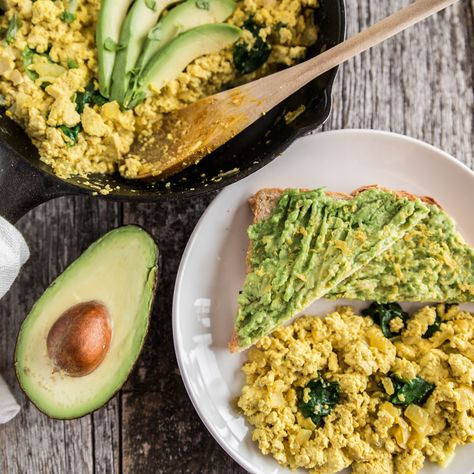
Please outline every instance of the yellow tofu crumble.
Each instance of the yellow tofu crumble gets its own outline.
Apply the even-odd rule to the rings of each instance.
[[[131,177],[137,171],[137,160],[132,157],[127,161],[123,160],[135,138],[144,140],[151,135],[152,128],[160,123],[163,114],[176,110],[205,96],[212,94],[233,83],[246,82],[284,66],[290,66],[304,58],[308,47],[316,41],[317,31],[313,19],[318,0],[241,0],[227,23],[241,26],[250,17],[261,26],[259,35],[273,47],[270,57],[262,67],[253,73],[242,76],[238,74],[233,64],[232,47],[224,49],[220,53],[203,56],[195,60],[174,80],[169,82],[160,92],[153,94],[133,110],[123,111],[116,102],[87,105],[82,112],[77,110],[75,99],[78,93],[83,92],[91,80],[97,86],[98,76],[95,37],[95,29],[100,0],[80,0],[74,21],[67,23],[60,18],[66,7],[66,1],[38,0],[4,0],[7,11],[0,19],[0,27],[5,31],[16,18],[16,32],[11,39],[0,43],[0,93],[8,115],[23,127],[39,151],[41,159],[50,166],[57,175],[64,178],[74,175],[85,176],[92,173],[113,173],[121,164]],[[81,127],[75,144],[65,133],[64,128]]]
[[[248,352],[248,360],[242,368],[247,380],[237,404],[253,427],[253,437],[263,454],[272,455],[279,463],[292,469],[303,468],[314,474],[332,474],[350,466],[354,474],[409,474],[419,472],[426,458],[443,466],[448,463],[456,447],[474,441],[474,316],[456,306],[439,305],[435,307],[425,307],[414,314],[399,337],[388,339],[370,318],[356,315],[350,307],[343,307],[323,318],[305,316],[263,338]],[[307,383],[320,377],[329,382],[338,382],[340,389],[340,400],[319,426],[303,414],[298,403],[309,401]],[[392,375],[404,380],[420,377],[435,387],[424,403],[403,406],[390,402],[395,390]],[[422,337],[428,326],[434,322],[437,313],[443,319],[439,329],[429,338]],[[400,393],[399,400],[406,398]]]

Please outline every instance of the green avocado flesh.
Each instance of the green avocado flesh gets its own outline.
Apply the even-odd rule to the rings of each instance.
[[[149,33],[137,65],[138,70],[142,70],[152,58],[161,48],[178,35],[192,28],[203,25],[223,22],[232,14],[235,9],[236,5],[233,0],[210,0],[205,4],[207,8],[199,7],[200,3],[195,0],[188,0],[175,7],[162,19],[157,24]]]
[[[200,56],[215,53],[237,41],[242,33],[242,29],[228,24],[219,23],[215,24],[208,24],[192,28],[179,35],[168,43],[156,53],[142,72],[130,97],[127,97],[126,106],[132,108],[136,102],[151,94],[150,87],[157,93],[168,82],[175,79],[190,63]]]
[[[368,300],[375,300],[379,302],[412,301],[447,302],[463,303],[474,301],[474,250],[464,242],[456,229],[455,223],[448,215],[436,206],[429,205],[430,213],[422,221],[384,253],[375,258],[371,262],[340,284],[326,297]]]
[[[126,226],[111,231],[93,244],[57,278],[36,303],[22,324],[16,345],[15,362],[17,377],[25,393],[39,409],[49,416],[61,419],[68,419],[82,416],[104,405],[125,382],[141,350],[147,332],[156,279],[158,248],[148,233],[136,226]],[[112,329],[112,335],[109,349],[100,365],[88,375],[72,377],[57,369],[48,356],[46,341],[50,328],[65,311],[81,302],[96,301],[103,303],[108,310]]]
[[[135,0],[129,10],[121,28],[118,49],[112,76],[111,95],[112,100],[116,100],[122,104],[134,69],[149,31],[154,27],[162,12],[168,7],[178,0]]]
[[[323,296],[370,261],[384,252],[413,229],[429,212],[429,207],[420,201],[399,197],[392,193],[376,189],[366,190],[350,200],[335,199],[327,195],[323,189],[311,191],[288,190],[283,193],[270,217],[251,226],[248,231],[252,249],[249,260],[250,271],[238,300],[239,306],[236,323],[239,346],[245,348],[296,314],[318,298]]]
[[[98,66],[100,91],[103,96],[108,98],[110,94],[110,84],[116,56],[116,51],[107,50],[105,46],[107,40],[119,44],[120,32],[125,17],[132,0],[102,0],[97,24],[96,37],[98,60]]]

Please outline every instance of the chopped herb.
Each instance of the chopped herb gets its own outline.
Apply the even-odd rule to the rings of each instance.
[[[82,131],[82,127],[81,123],[80,123],[75,126],[70,128],[64,125],[59,126],[60,131],[61,130],[68,140],[67,145],[71,146],[75,145],[78,141],[78,134]]]
[[[233,58],[234,64],[238,72],[242,74],[246,74],[255,71],[266,62],[271,52],[271,46],[260,37],[259,33],[261,28],[254,22],[253,17],[249,17],[244,23],[242,27],[244,29],[251,32],[254,38],[253,45],[251,46],[243,40],[241,40],[234,45]]]
[[[162,36],[162,32],[160,27],[158,23],[154,28],[153,27],[147,35],[148,39],[157,41],[161,40]]]
[[[21,55],[24,68],[26,73],[31,80],[35,81],[39,76],[36,72],[29,69],[29,66],[32,64],[34,55],[36,54],[34,50],[31,49],[26,46]]]
[[[62,12],[60,16],[61,20],[66,23],[72,23],[76,18],[76,13],[78,2],[78,0],[70,0],[67,2],[67,6],[65,10],[65,11]]]
[[[405,381],[395,375],[390,376],[394,389],[394,394],[390,397],[390,402],[395,405],[403,406],[405,407],[413,403],[419,405],[423,405],[432,393],[435,388],[435,385],[430,383],[418,376],[409,381]]]
[[[123,48],[122,46],[121,46],[110,37],[107,37],[104,42],[104,49],[111,52],[115,52]]]
[[[157,10],[156,9],[156,0],[145,0],[145,5],[150,9],[153,11]]]
[[[67,58],[67,67],[70,69],[75,69],[79,67],[77,62],[72,58]]]
[[[371,317],[374,322],[380,326],[385,337],[390,338],[400,334],[401,330],[397,332],[393,332],[390,328],[390,322],[396,318],[400,318],[403,322],[404,327],[409,317],[407,313],[403,311],[399,304],[395,303],[390,303],[382,304],[374,302],[366,309],[362,311],[362,315]]]
[[[303,416],[312,420],[314,424],[318,426],[322,424],[324,417],[330,414],[335,405],[339,402],[340,396],[340,388],[338,382],[329,382],[321,378],[316,380],[311,380],[300,393],[299,402],[298,406]],[[304,393],[306,392],[308,396],[308,400],[304,402]]]
[[[209,0],[195,0],[195,4],[197,8],[205,10],[210,10],[210,5]]]
[[[18,18],[16,13],[15,12],[9,22],[6,32],[5,39],[6,43],[10,45],[11,43],[14,39],[18,31],[18,30],[21,26],[21,22]]]
[[[69,13],[71,12],[63,11],[60,16],[61,20],[65,23],[71,23],[75,20],[76,16],[74,13]]]
[[[92,79],[86,87],[84,92],[77,92],[75,101],[76,103],[76,111],[81,114],[82,114],[86,105],[92,103],[100,106],[108,102],[108,99],[101,95],[99,91],[95,89],[93,80]]]

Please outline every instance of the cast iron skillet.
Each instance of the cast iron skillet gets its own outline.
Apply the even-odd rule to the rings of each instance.
[[[118,175],[107,176],[99,175],[87,179],[75,178],[63,180],[54,176],[49,166],[39,160],[37,151],[21,128],[3,114],[0,119],[0,215],[15,223],[19,218],[35,206],[52,198],[64,195],[91,195],[108,183],[112,190],[107,199],[134,201],[159,201],[165,199],[176,199],[204,193],[221,188],[247,176],[268,163],[281,153],[297,138],[321,126],[328,118],[331,107],[331,90],[337,71],[336,68],[313,81],[278,106],[242,133],[204,159],[196,166],[191,167],[164,182],[146,183],[125,180]],[[309,52],[310,57],[344,40],[345,36],[345,0],[321,0],[314,19],[320,30],[318,42]],[[303,104],[306,111],[290,124],[286,124],[283,118],[286,112],[298,109]]]

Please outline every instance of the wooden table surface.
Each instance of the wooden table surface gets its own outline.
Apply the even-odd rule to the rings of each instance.
[[[42,205],[25,216],[18,225],[29,243],[32,255],[10,292],[0,303],[0,370],[22,406],[22,411],[12,422],[0,426],[0,473],[7,473],[217,473],[240,473],[245,472],[225,454],[204,427],[188,399],[175,359],[171,328],[171,311],[173,287],[180,259],[188,238],[201,214],[215,195],[211,195],[178,203],[152,204],[121,204],[83,198],[61,198]],[[75,421],[54,421],[41,414],[23,396],[15,379],[13,368],[13,354],[16,335],[22,320],[34,302],[53,279],[94,240],[110,229],[126,223],[136,223],[145,227],[156,237],[164,257],[161,279],[152,318],[150,334],[136,368],[121,392],[99,411]],[[324,129],[365,128],[389,130],[424,140],[443,149],[473,168],[474,122],[474,0],[465,0],[345,65],[339,73],[334,89],[334,105],[332,114]],[[406,4],[408,0],[347,0],[348,33],[352,34]]]

